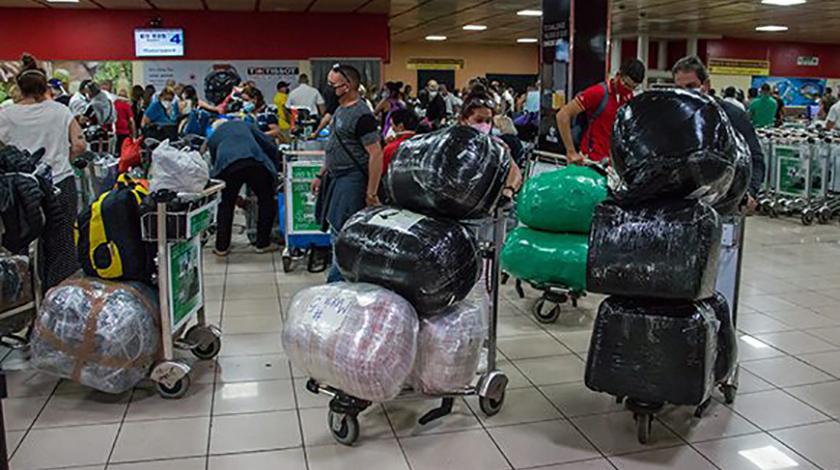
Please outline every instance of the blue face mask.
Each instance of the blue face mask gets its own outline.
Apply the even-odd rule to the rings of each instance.
[[[255,105],[254,103],[249,101],[250,102],[245,102],[243,105],[243,111],[247,113],[252,113],[255,109]]]

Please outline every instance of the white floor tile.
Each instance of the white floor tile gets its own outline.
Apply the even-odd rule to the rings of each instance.
[[[818,422],[829,419],[827,416],[779,390],[774,390],[746,395],[737,400],[731,407],[739,414],[765,431]]]
[[[575,417],[619,411],[624,409],[624,405],[616,402],[615,397],[602,393],[594,392],[588,389],[583,382],[577,382],[568,384],[552,385],[540,387],[552,403],[556,405],[566,417]]]
[[[640,470],[669,469],[692,470],[716,470],[716,467],[700,454],[689,446],[680,446],[671,448],[637,453],[626,455],[613,457],[609,460],[620,470]]]
[[[225,456],[210,456],[208,470],[256,470],[305,469],[305,463],[304,453],[302,449],[291,449],[281,451],[254,453],[229,455]]]
[[[607,455],[614,455],[664,447],[669,447],[677,445],[681,442],[679,438],[663,424],[655,421],[653,425],[650,440],[647,445],[643,445],[638,442],[635,422],[632,413],[627,411],[615,413],[596,415],[571,419],[573,423],[591,440],[600,451]]]
[[[129,395],[114,396],[95,392],[77,395],[72,394],[62,395],[55,395],[51,397],[46,407],[35,422],[34,428],[105,424],[119,424],[123,418],[129,402]]]
[[[515,360],[567,354],[571,352],[559,342],[550,335],[544,333],[539,335],[518,337],[510,337],[499,339],[498,347],[509,360]]]
[[[536,385],[549,385],[583,381],[585,364],[580,358],[571,354],[567,355],[557,356],[529,359],[525,359],[513,361],[520,370]]]
[[[108,466],[109,469],[118,470],[205,470],[206,459],[204,457],[196,458],[169,460],[165,460],[147,461],[134,463],[116,464],[112,464]]]
[[[213,418],[210,452],[214,455],[241,452],[254,452],[266,450],[275,450],[301,446],[300,428],[296,411],[281,411],[267,413],[218,416]]]
[[[190,418],[156,421],[125,422],[120,431],[110,462],[132,462],[153,459],[173,459],[185,457],[193,457],[206,455],[210,420],[206,418]]]
[[[390,439],[386,440],[371,441],[355,447],[348,447],[334,444],[325,446],[307,447],[306,451],[309,461],[310,470],[378,469],[387,470],[410,470],[408,465],[396,440]]]
[[[151,387],[136,388],[126,416],[126,421],[159,420],[174,418],[210,417],[213,393],[213,386],[209,384],[193,384],[186,396],[177,400],[164,399]]]
[[[482,430],[474,430],[461,432],[411,437],[400,440],[402,447],[412,470],[438,470],[447,469],[470,470],[506,470],[511,468],[488,435]]]
[[[225,383],[258,381],[269,380],[289,379],[291,374],[288,361],[283,354],[274,354],[276,355],[252,356],[244,356],[222,357],[218,359],[217,375],[220,382]]]
[[[806,333],[799,331],[786,332],[772,333],[756,336],[757,339],[789,354],[803,354],[827,351],[839,349],[838,347]]]
[[[696,444],[695,448],[721,469],[730,470],[761,470],[771,468],[781,470],[816,470],[816,468],[796,453],[778,441],[766,434],[751,435],[712,441]]]
[[[750,372],[778,387],[788,387],[830,381],[833,377],[792,357],[781,357],[747,362],[741,365],[741,368]]]
[[[791,388],[787,389],[789,393],[822,412],[836,419],[840,417],[840,381]]]
[[[7,430],[14,431],[26,430],[32,425],[36,417],[44,406],[49,398],[49,396],[39,396],[41,397],[23,398],[10,398],[3,400],[3,411]]]
[[[399,437],[465,430],[479,428],[480,424],[478,419],[462,398],[455,399],[452,412],[444,418],[433,421],[424,425],[418,424],[418,419],[434,408],[440,405],[440,400],[398,400],[384,404],[389,419]]]
[[[221,383],[216,386],[213,408],[213,415],[238,414],[295,409],[295,402],[291,380],[280,380],[278,381],[262,381],[227,383]]]
[[[758,428],[730,409],[718,402],[713,400],[701,418],[695,418],[693,407],[668,407],[658,415],[659,419],[680,436],[688,442],[696,442],[761,432]],[[749,396],[738,397],[738,400],[749,400]]]
[[[34,430],[29,433],[13,457],[11,463],[14,470],[30,470],[74,466],[86,466],[107,463],[109,453],[119,430],[119,424],[111,425],[81,426],[70,428],[59,428]]]
[[[786,445],[824,469],[831,470],[840,468],[840,429],[840,422],[826,423],[800,427],[773,432],[774,437],[780,440]]]
[[[555,420],[489,429],[490,434],[515,468],[523,468],[570,462],[597,458],[599,454],[574,427],[564,420]]]
[[[840,379],[840,351],[833,351],[829,352],[799,355],[798,357],[807,363]]]
[[[481,412],[478,398],[474,396],[468,397],[466,400],[472,410],[487,427],[501,426],[561,418],[562,416],[548,400],[535,388],[521,389],[508,390],[501,411],[495,416],[487,417]]]

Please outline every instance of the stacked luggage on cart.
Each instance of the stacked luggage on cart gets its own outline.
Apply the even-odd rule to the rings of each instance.
[[[695,406],[698,418],[708,405],[714,387],[720,385],[728,401],[735,400],[736,343],[730,310],[725,298],[716,292],[717,267],[721,249],[721,214],[736,211],[745,193],[750,169],[748,152],[741,137],[732,128],[722,109],[710,98],[689,92],[671,90],[644,92],[619,111],[613,137],[613,164],[622,181],[609,200],[596,207],[589,243],[587,289],[610,296],[600,304],[589,349],[585,380],[589,389],[614,395],[635,414],[639,442],[648,443],[654,414],[665,404]]]
[[[578,299],[586,294],[586,265],[589,234],[594,208],[607,197],[607,177],[593,167],[568,166],[560,169],[539,174],[528,179],[517,199],[516,215],[521,225],[513,230],[508,237],[502,253],[502,264],[506,273],[516,277],[516,289],[520,297],[524,297],[522,282],[526,282],[544,293],[533,305],[532,312],[537,320],[543,323],[554,323],[561,313],[561,305],[570,299],[575,308]]]
[[[77,221],[77,253],[84,275],[67,279],[47,292],[36,321],[32,341],[31,365],[36,369],[108,393],[123,394],[151,375],[162,397],[181,398],[189,387],[189,365],[174,360],[172,349],[174,337],[200,359],[209,359],[219,352],[220,344],[215,329],[204,325],[201,256],[198,238],[209,219],[190,212],[183,217],[167,212],[166,207],[185,195],[195,193],[212,203],[212,195],[207,194],[208,170],[200,156],[169,152],[154,154],[151,167],[151,183],[121,175],[115,185],[84,208]],[[183,334],[197,309],[199,313],[198,324]],[[151,224],[143,224],[150,214],[157,217]],[[188,241],[183,244],[171,243],[171,239]],[[174,281],[170,275],[173,270],[179,273]],[[157,251],[151,241],[158,241]],[[185,301],[193,303],[182,309]]]
[[[495,368],[495,339],[498,275],[498,251],[504,230],[497,222],[504,220],[498,206],[512,162],[503,144],[466,126],[458,126],[405,141],[390,165],[384,186],[393,205],[366,208],[348,219],[335,241],[335,260],[346,282],[310,288],[295,295],[284,326],[283,344],[293,364],[311,377],[307,387],[311,392],[330,394],[329,427],[336,441],[351,446],[359,436],[358,414],[373,404],[409,394],[441,398],[443,404],[420,418],[421,425],[451,413],[455,396],[478,395],[481,410],[488,415],[496,414],[503,405],[507,378]],[[469,227],[485,224],[492,213],[494,243],[480,244]],[[482,258],[489,260],[489,291],[479,280],[482,276]],[[483,347],[487,347],[487,366],[479,373]]]

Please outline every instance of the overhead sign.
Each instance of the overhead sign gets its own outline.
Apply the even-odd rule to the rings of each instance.
[[[815,67],[819,66],[820,61],[818,56],[797,56],[797,66],[804,66]]]
[[[464,59],[432,58],[409,58],[407,62],[407,68],[411,70],[460,70],[464,68]]]
[[[766,76],[770,74],[770,62],[766,60],[721,59],[717,58],[709,59],[708,67],[711,74],[727,75]]]
[[[826,79],[789,77],[763,77],[757,76],[752,79],[751,86],[758,89],[765,83],[769,84],[772,88],[778,91],[786,106],[807,106],[817,104],[817,100],[822,96],[825,90],[827,83]]]
[[[184,34],[182,29],[135,29],[135,55],[138,57],[179,57],[184,56]]]

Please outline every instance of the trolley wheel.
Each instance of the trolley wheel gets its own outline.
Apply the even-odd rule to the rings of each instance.
[[[282,259],[282,263],[283,271],[284,273],[288,273],[292,271],[292,260],[291,256],[283,254]]]
[[[334,439],[340,444],[347,446],[352,446],[358,440],[360,429],[358,420],[355,415],[341,414],[330,410],[328,413],[328,425]]]
[[[724,396],[725,402],[728,406],[735,402],[737,391],[737,387],[733,385],[722,385],[721,390]]]
[[[775,204],[771,203],[771,204],[767,205],[765,209],[766,214],[769,218],[774,219],[779,217],[779,213],[777,209],[776,208]]]
[[[821,224],[826,224],[830,223],[833,216],[833,211],[828,207],[823,207],[818,210],[817,215],[818,222]]]
[[[638,443],[645,445],[649,443],[654,418],[653,414],[637,413],[633,415],[636,422],[637,434]]]
[[[499,399],[497,400],[487,397],[479,397],[479,406],[482,412],[488,417],[494,416],[500,412],[503,406],[505,398],[505,392],[503,391]]]
[[[555,323],[559,317],[561,312],[560,304],[557,304],[552,308],[545,312],[545,308],[546,298],[539,298],[534,304],[532,308],[532,313],[539,322],[545,324]]]
[[[184,397],[189,390],[191,383],[190,375],[185,375],[185,376],[173,383],[172,386],[168,386],[160,382],[156,383],[156,388],[159,395],[165,399],[179,399]]]
[[[221,336],[218,330],[213,327],[209,327],[205,325],[195,325],[188,330],[185,337],[188,342],[195,345],[191,350],[194,356],[201,360],[212,360],[220,353],[222,345],[221,342]]]

